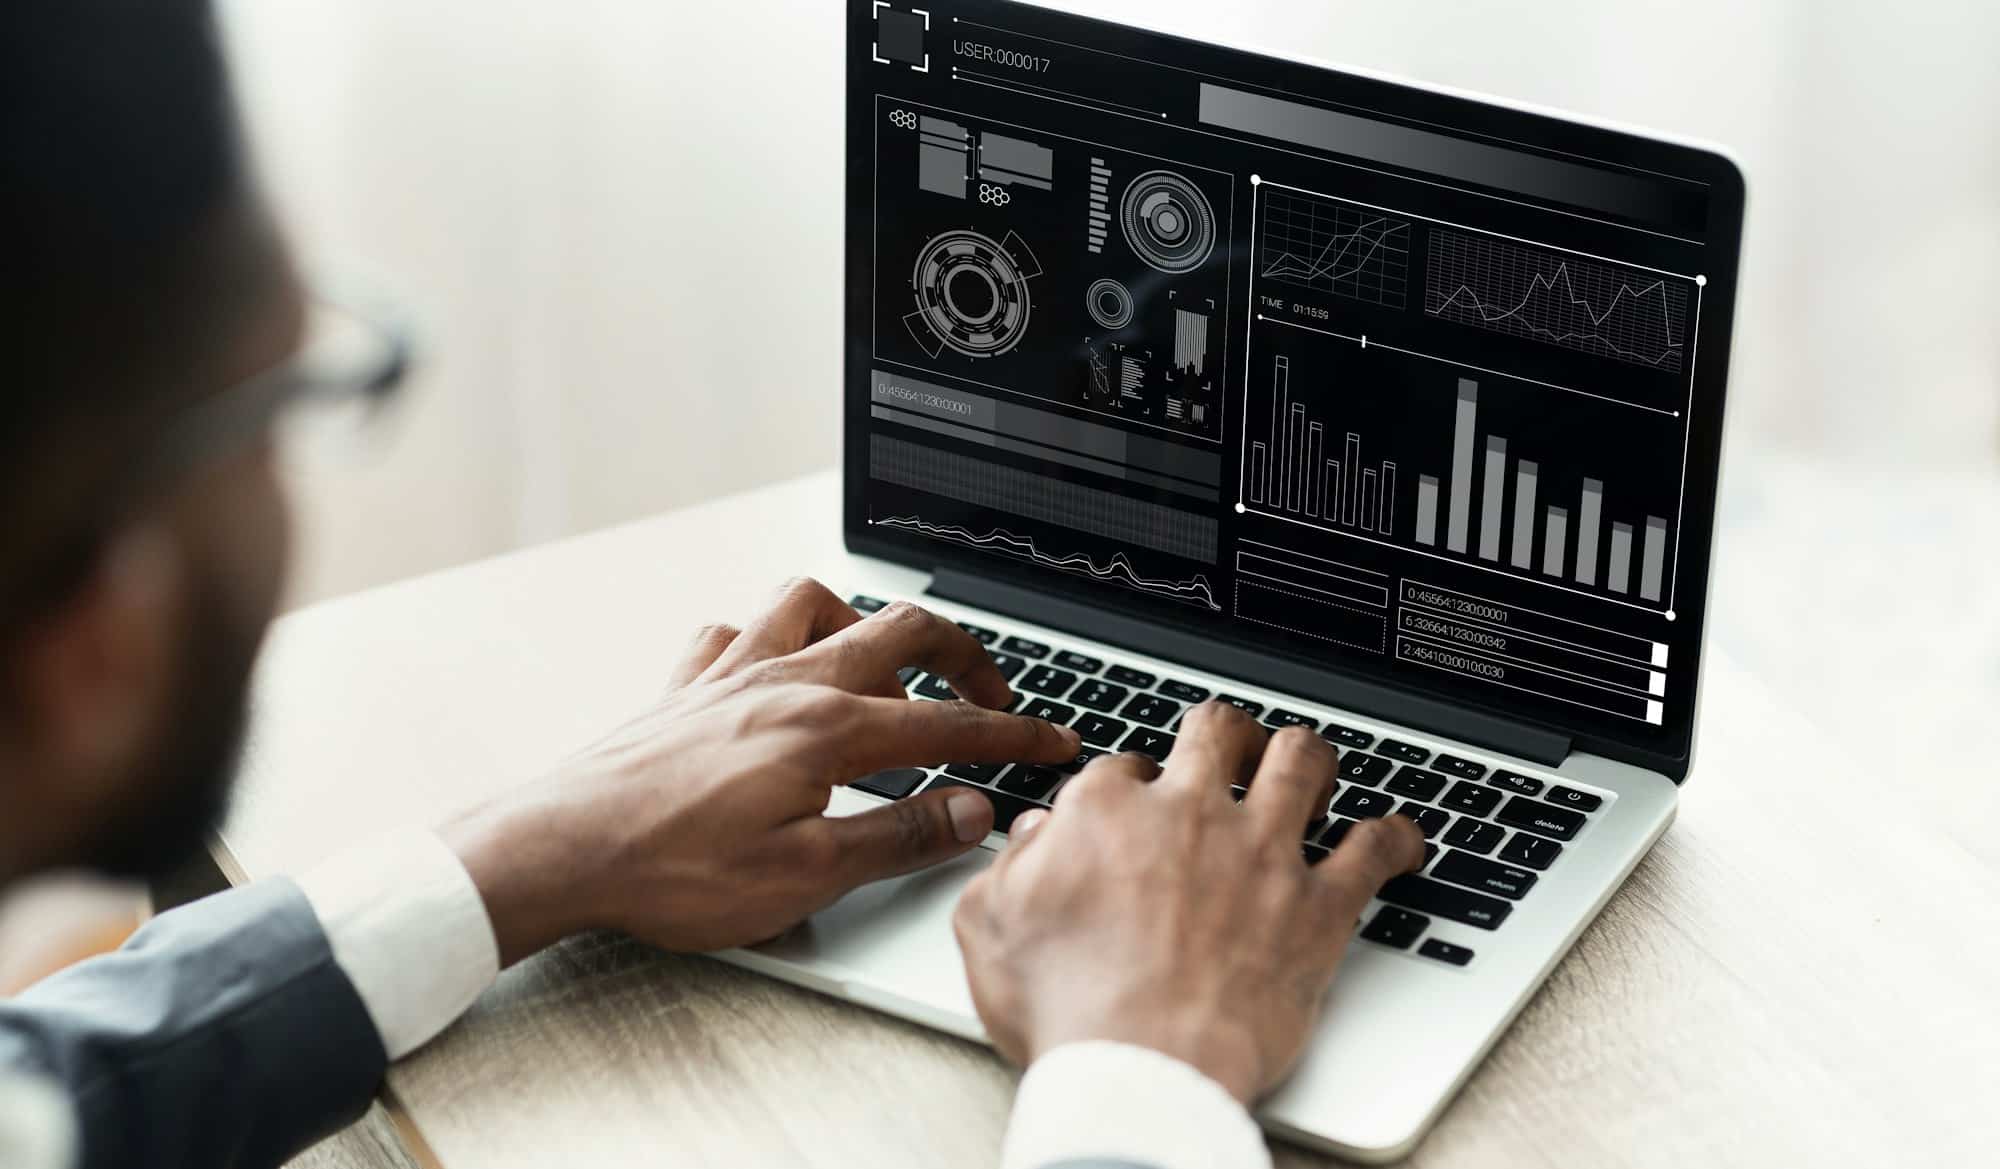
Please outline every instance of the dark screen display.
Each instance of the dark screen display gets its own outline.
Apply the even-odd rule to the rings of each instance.
[[[847,341],[847,532],[856,550],[991,574],[1570,733],[1583,745],[1674,771],[1690,743],[1742,205],[1741,177],[1720,156],[1541,115],[996,0],[855,2],[850,5]]]

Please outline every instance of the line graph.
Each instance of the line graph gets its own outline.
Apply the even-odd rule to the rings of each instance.
[[[1426,313],[1438,318],[1646,367],[1679,372],[1684,358],[1689,284],[1683,280],[1523,247],[1498,239],[1439,229],[1431,230],[1426,277]]]
[[[1179,581],[1150,578],[1140,573],[1123,551],[1116,553],[1103,565],[1085,553],[1054,554],[1041,551],[1032,538],[996,528],[981,535],[959,525],[936,525],[915,516],[895,516],[871,521],[877,525],[915,532],[924,536],[1026,560],[1047,567],[1086,576],[1219,611],[1210,582],[1201,574]]]
[[[1265,212],[1261,242],[1261,273],[1263,277],[1395,309],[1406,307],[1411,227],[1410,223],[1361,208],[1276,187],[1267,187],[1263,197]]]

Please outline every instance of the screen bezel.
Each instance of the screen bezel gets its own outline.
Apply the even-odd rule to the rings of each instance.
[[[1058,19],[1087,26],[1094,40],[1134,55],[1162,40],[1187,53],[1221,55],[1235,70],[1215,77],[1234,82],[1255,74],[1267,88],[1330,103],[1354,101],[1314,92],[1315,81],[1369,89],[1383,114],[1481,126],[1471,136],[1502,136],[1513,141],[1705,182],[1712,194],[1704,243],[1717,258],[1716,303],[1696,334],[1706,364],[1695,373],[1702,401],[1711,404],[1713,417],[1698,416],[1699,434],[1689,445],[1687,479],[1692,515],[1698,517],[1703,538],[1686,545],[1694,558],[1681,566],[1700,603],[1688,616],[1700,626],[1692,641],[1694,702],[1667,744],[1628,740],[1433,691],[1398,676],[1312,660],[1316,669],[1363,678],[1377,686],[1477,709],[1521,725],[1560,733],[1578,749],[1684,780],[1691,765],[1703,677],[1726,392],[1732,344],[1746,191],[1741,169],[1719,149],[1676,142],[1513,103],[1320,63],[1231,46],[1010,0],[962,0],[958,6]],[[869,299],[872,282],[872,137],[856,133],[872,124],[877,75],[867,68],[870,0],[850,0],[847,81],[843,364],[843,535],[848,551],[928,571],[950,568],[1100,605],[1102,598],[973,551],[885,537],[867,524],[869,389],[872,368]],[[1241,648],[1274,661],[1298,662],[1300,658],[1248,639]],[[1463,114],[1457,122],[1439,118],[1439,110]],[[1226,628],[1203,630],[1210,637],[1227,636]]]

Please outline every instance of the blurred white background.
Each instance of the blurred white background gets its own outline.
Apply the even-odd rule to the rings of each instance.
[[[310,258],[375,274],[426,321],[429,356],[400,423],[372,463],[300,483],[306,537],[297,599],[313,600],[831,465],[836,460],[843,6],[830,0],[747,0],[701,5],[640,0],[236,0],[225,5],[244,98],[275,200]],[[1899,749],[1898,772],[1962,764],[1949,733],[1991,727],[2000,699],[2000,68],[2000,7],[1989,0],[1661,0],[1382,4],[1343,0],[1068,0],[1067,8],[1556,106],[1725,144],[1743,163],[1752,185],[1713,641],[1867,753]],[[1966,845],[1993,854],[1975,830],[1985,817],[1960,807]]]

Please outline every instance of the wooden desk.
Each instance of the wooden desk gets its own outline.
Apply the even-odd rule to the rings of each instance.
[[[1418,1166],[1869,1166],[1992,1163],[2000,1085],[2000,880],[1867,766],[1889,743],[1830,744],[1743,674],[1723,648],[1709,662],[1700,753],[1678,824],[1548,982],[1411,1163]],[[787,574],[837,559],[837,479],[824,474],[328,604],[282,622],[260,672],[242,799],[224,835],[232,864],[247,876],[299,870],[395,821],[435,821],[490,791],[528,779],[650,701],[683,641],[702,620],[738,617]],[[992,1163],[1010,1104],[1013,1075],[983,1049],[698,958],[663,956],[613,937],[581,937],[509,972],[462,1023],[388,1076],[390,1103],[444,1169],[566,1165],[933,1167]],[[1281,1148],[1281,1165],[1319,1165],[1319,1159]]]

